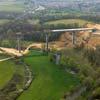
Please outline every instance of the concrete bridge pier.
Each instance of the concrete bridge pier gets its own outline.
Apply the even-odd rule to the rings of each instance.
[[[48,53],[49,42],[49,38],[47,33],[46,35],[46,50]]]
[[[72,44],[75,45],[76,43],[76,32],[72,32]]]

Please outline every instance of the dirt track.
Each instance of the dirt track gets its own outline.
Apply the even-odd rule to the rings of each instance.
[[[0,52],[3,53],[7,53],[11,55],[18,56],[19,56],[19,57],[24,55],[25,53],[26,55],[31,47],[36,48],[42,48],[42,43],[32,43],[34,44],[30,44],[24,51],[19,52],[17,49],[11,48],[0,47],[1,52],[0,50]]]

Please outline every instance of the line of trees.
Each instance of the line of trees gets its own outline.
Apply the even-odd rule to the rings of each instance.
[[[41,16],[41,14],[39,15],[34,16],[34,18],[39,18],[42,24],[43,23],[49,21],[63,19],[81,19],[94,22],[96,23],[100,23],[100,15],[93,15],[89,14],[85,15],[80,14],[79,16],[79,14],[75,15],[76,14],[71,14],[65,15],[67,14],[63,15],[58,14],[60,15],[50,15],[46,14],[48,15],[45,14]]]
[[[15,21],[14,23],[10,23],[10,22],[1,26],[0,29],[0,39],[1,41],[5,39],[6,40],[14,41],[16,38],[16,34],[17,32],[21,32],[22,34],[23,39],[27,41],[34,41],[39,42],[37,41],[41,42],[45,41],[45,33],[42,31],[46,30],[53,29],[70,28],[75,28],[80,26],[76,23],[66,25],[62,24],[52,25],[48,25],[39,23],[34,25],[35,24],[31,24],[24,20],[20,20],[22,21]],[[49,33],[49,41],[53,41],[58,39],[62,33],[58,33],[60,32],[56,33]]]

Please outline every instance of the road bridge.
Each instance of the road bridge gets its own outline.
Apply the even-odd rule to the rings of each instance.
[[[72,34],[72,44],[75,45],[76,43],[76,36],[77,32],[82,31],[89,31],[93,32],[97,30],[93,28],[76,28],[74,29],[61,29],[55,30],[51,30],[51,32],[71,32]]]

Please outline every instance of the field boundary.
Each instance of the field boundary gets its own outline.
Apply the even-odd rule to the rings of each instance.
[[[23,62],[21,62],[24,66],[26,70],[25,69],[26,73],[25,77],[27,78],[24,88],[23,88],[19,90],[18,91],[19,94],[16,98],[16,100],[18,99],[21,94],[29,88],[34,78],[34,76],[32,72],[29,67],[29,65],[28,65]]]
[[[15,72],[11,80],[9,80],[9,82],[1,89],[0,90],[0,98],[4,98],[6,100],[6,99],[8,100],[12,99],[17,100],[17,99],[24,91],[28,89],[31,84],[33,80],[33,76],[32,72],[29,67],[28,65],[27,65],[23,62],[19,61],[19,63],[23,65],[25,69],[25,77],[24,75],[25,79],[25,82],[24,87],[23,87],[19,89],[18,90],[16,86],[17,86],[16,78],[16,74]],[[0,61],[4,61],[15,58],[13,57],[8,57],[10,58],[3,59]],[[12,93],[12,94],[10,97],[10,93]],[[10,98],[8,99],[6,98]]]

